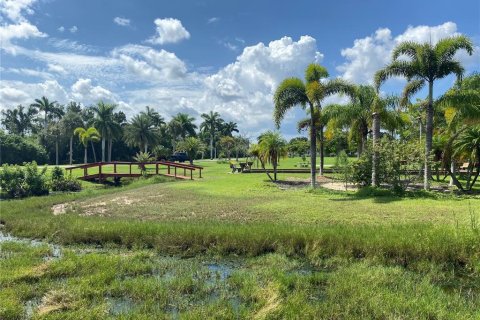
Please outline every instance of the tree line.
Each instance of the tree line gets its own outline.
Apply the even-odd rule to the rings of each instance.
[[[212,111],[201,115],[202,121],[199,127],[195,124],[195,118],[185,113],[178,113],[168,121],[153,108],[148,106],[128,121],[124,112],[118,109],[117,105],[101,101],[94,105],[87,107],[73,101],[64,106],[43,96],[27,107],[20,105],[15,108],[2,111],[2,125],[8,133],[0,132],[0,137],[3,151],[1,160],[5,163],[21,163],[35,160],[40,163],[70,164],[93,161],[109,162],[113,160],[128,160],[141,153],[149,158],[166,159],[175,152],[180,151],[188,153],[191,161],[198,157],[203,157],[208,149],[211,160],[218,156],[244,156],[248,148],[249,142],[245,136],[240,135],[237,123],[223,120],[219,113]]]

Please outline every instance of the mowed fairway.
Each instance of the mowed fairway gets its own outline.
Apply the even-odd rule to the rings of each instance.
[[[87,189],[79,193],[0,202],[2,231],[21,237],[48,240],[50,244],[1,240],[0,246],[0,288],[0,319],[101,319],[110,318],[139,319],[164,318],[171,319],[280,319],[478,319],[480,315],[480,240],[478,221],[480,214],[480,198],[417,193],[400,197],[385,193],[380,196],[272,184],[265,174],[232,174],[227,164],[204,161],[195,164],[204,166],[203,178],[192,181],[175,181],[169,178],[141,179],[123,187],[105,188],[85,182]],[[279,180],[307,179],[308,174],[279,174]],[[296,160],[290,160],[281,164],[291,166]]]

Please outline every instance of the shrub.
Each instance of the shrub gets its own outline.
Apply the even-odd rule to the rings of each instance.
[[[46,174],[47,169],[46,165],[41,171],[38,167],[37,164],[34,160],[33,162],[24,164],[25,179],[24,181],[27,191],[27,195],[32,196],[36,196],[47,195],[49,192],[48,181],[47,183]]]
[[[399,191],[404,190],[415,180],[419,178],[418,171],[422,166],[424,160],[423,153],[423,147],[418,143],[395,141],[391,140],[387,137],[383,137],[375,150],[378,152],[378,164],[377,171],[379,184],[387,184],[394,189]],[[373,155],[372,145],[369,145],[360,158],[352,164],[353,170],[353,179],[358,185],[366,186],[371,184],[372,164],[372,153]]]
[[[17,164],[21,164],[25,162],[35,161],[38,163],[42,164],[46,163],[48,159],[47,152],[44,147],[40,145],[37,141],[32,138],[18,136],[20,135],[6,134],[0,130],[0,143],[2,150],[2,154],[0,159],[0,163]]]
[[[80,182],[74,179],[70,178],[62,178],[64,179],[60,179],[53,181],[52,182],[52,190],[55,191],[74,192],[81,191],[82,187]]]
[[[55,167],[54,167],[51,173],[51,186],[53,191],[63,191],[67,192],[69,191],[74,192],[79,191],[83,188],[82,187],[80,182],[70,177],[66,178],[64,173],[64,169],[61,168],[57,166]]]
[[[57,166],[56,166],[52,169],[51,176],[52,184],[55,181],[59,180],[63,180],[64,178],[64,170],[61,168]]]
[[[24,182],[25,178],[25,174],[22,168],[16,165],[10,165],[4,164],[0,173],[0,186],[3,192],[5,192],[8,196],[13,198],[16,197],[22,197],[26,195],[26,192]]]

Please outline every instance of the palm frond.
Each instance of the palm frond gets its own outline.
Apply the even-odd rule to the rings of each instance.
[[[306,94],[306,89],[304,84],[301,79],[295,78],[288,78],[281,82],[276,91],[274,95],[274,121],[277,127],[279,126],[281,121],[289,109],[297,105],[303,107],[308,103],[308,98]]]
[[[393,60],[397,60],[401,55],[405,55],[409,57],[413,60],[417,58],[419,46],[419,44],[412,41],[405,41],[396,46],[392,53],[392,58]]]
[[[410,98],[414,95],[424,87],[426,83],[425,80],[421,79],[415,79],[417,80],[412,80],[408,82],[404,88],[400,101],[400,105],[402,106],[406,106],[409,104]]]

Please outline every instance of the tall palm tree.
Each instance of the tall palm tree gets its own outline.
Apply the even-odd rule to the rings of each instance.
[[[185,113],[179,113],[175,116],[174,116],[170,122],[170,125],[174,134],[178,137],[179,136],[183,139],[185,139],[187,135],[190,136],[196,136],[196,132],[195,131],[197,127],[194,123],[195,120],[196,119]]]
[[[262,166],[265,170],[265,163],[269,163],[272,164],[274,175],[273,180],[267,171],[267,174],[272,181],[277,181],[277,171],[278,163],[279,159],[286,156],[288,152],[287,148],[287,144],[286,140],[282,138],[278,132],[268,131],[260,135],[258,142],[258,151],[259,159],[261,160]]]
[[[158,140],[158,130],[154,126],[150,117],[145,114],[138,114],[133,117],[130,123],[125,127],[124,136],[126,143],[131,146],[136,146],[140,148],[140,151],[143,147],[144,153],[148,152],[148,146],[155,144]]]
[[[220,117],[220,113],[211,111],[208,114],[204,113],[200,116],[205,120],[200,124],[200,128],[201,132],[205,132],[208,133],[210,141],[210,159],[214,160],[213,159],[213,142],[215,138],[216,133],[218,132],[222,125],[223,121]]]
[[[321,81],[329,76],[328,71],[323,67],[317,64],[310,64],[305,71],[305,84],[300,78],[288,78],[281,82],[274,95],[274,102],[275,106],[274,113],[274,122],[278,128],[287,111],[295,106],[300,106],[304,109],[308,104],[311,124],[310,127],[310,143],[311,165],[311,186],[315,188],[316,180],[316,130],[314,122],[315,120],[315,108],[322,114],[322,103],[325,98],[331,95],[342,93],[354,98],[354,87],[347,82],[340,79],[325,81]],[[320,174],[323,174],[324,143],[323,134],[323,126],[320,127],[320,149],[321,157]]]
[[[152,123],[155,127],[159,127],[162,125],[166,124],[165,119],[156,111],[152,108],[148,106],[146,106],[146,110],[141,112],[142,113],[146,115],[151,119]]]
[[[428,103],[426,109],[426,129],[424,181],[424,189],[429,191],[430,187],[431,168],[429,159],[432,147],[434,106],[433,99],[433,87],[435,80],[440,79],[452,74],[456,75],[458,79],[461,79],[464,72],[464,69],[459,61],[454,58],[456,52],[462,49],[466,50],[470,56],[473,52],[473,45],[471,40],[464,36],[456,36],[448,38],[444,38],[434,45],[431,43],[418,43],[409,41],[400,43],[393,51],[392,56],[392,62],[375,74],[375,82],[377,89],[387,79],[394,76],[403,76],[407,78],[408,82],[404,90],[404,101],[418,92],[426,85],[428,85]],[[406,56],[407,60],[402,58]]]
[[[105,162],[105,156],[106,140],[109,139],[109,146],[111,145],[111,141],[117,136],[121,135],[121,128],[119,124],[115,121],[114,116],[114,112],[117,106],[113,104],[107,104],[100,100],[97,105],[92,107],[95,114],[95,116],[93,124],[99,131],[102,137],[102,162]]]
[[[62,130],[65,135],[69,137],[69,164],[72,165],[73,161],[73,146],[74,128],[80,127],[84,124],[83,123],[81,116],[74,108],[68,108],[67,106],[67,111],[64,117],[62,118],[61,123]]]
[[[233,132],[239,132],[237,123],[232,121],[228,121],[230,122],[225,122],[221,127],[222,134],[225,136],[232,136]]]
[[[56,108],[56,101],[50,101],[44,96],[43,96],[39,99],[35,99],[35,102],[30,105],[33,107],[38,108],[38,110],[44,112],[44,129],[46,130],[50,113],[55,112],[57,112]]]
[[[89,142],[98,142],[100,139],[100,135],[98,131],[94,127],[90,127],[87,129],[80,127],[79,127],[74,130],[74,134],[78,136],[80,141],[84,147],[84,164],[88,163],[87,153],[88,145]]]

